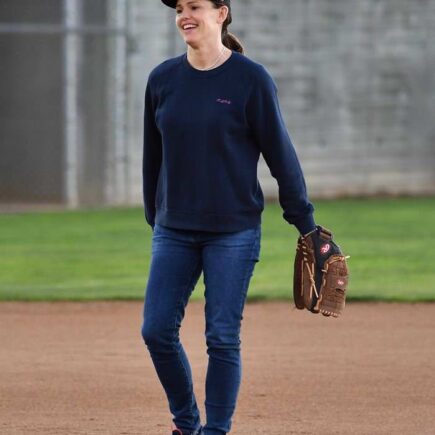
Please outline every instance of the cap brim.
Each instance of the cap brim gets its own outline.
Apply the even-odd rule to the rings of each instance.
[[[167,6],[172,8],[176,8],[176,6],[177,0],[162,0],[162,4],[163,3]]]
[[[176,8],[177,0],[161,0],[165,5],[172,8]],[[229,6],[230,2],[230,0],[225,0],[227,1],[221,0],[223,4]]]

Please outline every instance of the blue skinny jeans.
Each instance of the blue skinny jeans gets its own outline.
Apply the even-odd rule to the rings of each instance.
[[[153,232],[151,266],[145,296],[142,336],[148,349],[160,381],[165,391],[175,426],[188,434],[201,427],[200,415],[193,388],[191,368],[187,357],[179,338],[179,330],[189,298],[202,272],[205,286],[205,334],[208,358],[205,392],[205,407],[207,420],[202,433],[206,435],[221,435],[229,432],[241,381],[240,330],[249,283],[260,254],[261,226],[237,232],[226,233],[173,229],[156,224]]]

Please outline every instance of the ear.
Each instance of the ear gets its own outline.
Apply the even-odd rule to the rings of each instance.
[[[229,12],[229,8],[227,6],[223,6],[219,8],[218,22],[219,24],[223,24],[225,21],[227,17]]]

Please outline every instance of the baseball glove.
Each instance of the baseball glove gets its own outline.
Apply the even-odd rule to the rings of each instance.
[[[346,259],[339,247],[332,239],[332,232],[318,225],[311,233],[299,237],[297,245],[294,267],[294,285],[293,289],[295,306],[299,309],[307,309],[314,313],[321,313],[326,316],[338,317],[343,311],[345,304],[346,291],[348,284],[349,274]]]

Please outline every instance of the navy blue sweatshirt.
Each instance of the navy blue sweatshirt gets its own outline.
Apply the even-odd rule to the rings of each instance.
[[[285,220],[295,225],[303,235],[315,228],[312,204],[308,201],[303,174],[292,143],[282,118],[278,102],[276,85],[264,67],[241,54],[233,51],[229,59],[216,68],[206,71],[197,70],[188,63],[186,54],[167,60],[156,67],[149,75],[145,96],[143,170],[143,189],[146,221],[153,227],[155,223],[173,228],[223,232],[239,231],[257,226],[261,221],[261,214],[264,208],[264,198],[257,176],[257,166],[261,152],[279,187],[279,198]]]

